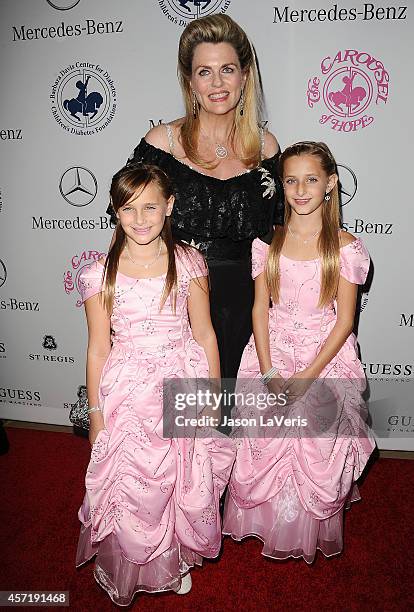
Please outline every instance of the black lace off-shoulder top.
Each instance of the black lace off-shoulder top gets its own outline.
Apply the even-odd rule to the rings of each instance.
[[[282,223],[283,217],[282,192],[277,172],[279,152],[272,157],[262,160],[259,166],[227,179],[219,179],[204,174],[177,159],[171,154],[151,145],[143,138],[135,149],[129,161],[140,161],[154,164],[163,169],[173,182],[175,195],[175,202],[171,218],[174,235],[178,238],[198,247],[206,257],[208,261],[224,259],[243,259],[250,256],[251,242],[257,237],[265,235],[273,225]]]

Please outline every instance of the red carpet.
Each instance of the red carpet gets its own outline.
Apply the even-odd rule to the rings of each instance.
[[[345,533],[345,550],[341,556],[328,559],[319,554],[313,566],[309,567],[302,561],[277,562],[260,557],[261,543],[253,538],[239,544],[226,538],[220,560],[206,563],[193,572],[193,589],[189,595],[138,595],[132,608],[142,610],[221,611],[225,609],[238,611],[263,610],[314,611],[318,610],[361,611],[379,610],[389,612],[414,610],[414,486],[414,461],[391,459],[378,459],[372,466],[360,489],[362,497],[346,514]],[[0,471],[3,502],[0,511],[2,515],[0,590],[66,590],[70,592],[70,610],[102,612],[117,609],[92,578],[92,562],[76,571],[74,563],[79,527],[77,511],[83,496],[83,480],[90,450],[88,441],[70,434],[9,428],[10,452],[0,458]]]

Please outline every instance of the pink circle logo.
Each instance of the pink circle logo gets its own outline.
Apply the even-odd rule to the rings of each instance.
[[[389,90],[389,74],[386,70],[383,63],[369,53],[351,49],[338,51],[335,55],[323,58],[320,64],[320,75],[312,77],[308,80],[307,95],[308,107],[312,109],[320,104],[323,112],[318,121],[336,131],[345,132],[353,132],[371,125],[374,121],[375,110],[387,103]]]

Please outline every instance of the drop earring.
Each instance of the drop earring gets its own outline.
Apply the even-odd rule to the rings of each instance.
[[[331,197],[328,192],[327,195],[326,193],[324,199],[327,203],[330,199]]]
[[[244,112],[244,90],[242,87],[241,91],[240,102],[240,116],[243,116]]]
[[[193,89],[193,117],[196,118],[197,114],[197,101],[195,92]]]

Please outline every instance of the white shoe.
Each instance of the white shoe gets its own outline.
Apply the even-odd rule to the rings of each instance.
[[[187,573],[181,580],[181,586],[179,590],[175,592],[180,595],[184,595],[190,592],[192,587],[192,579],[190,573]]]

